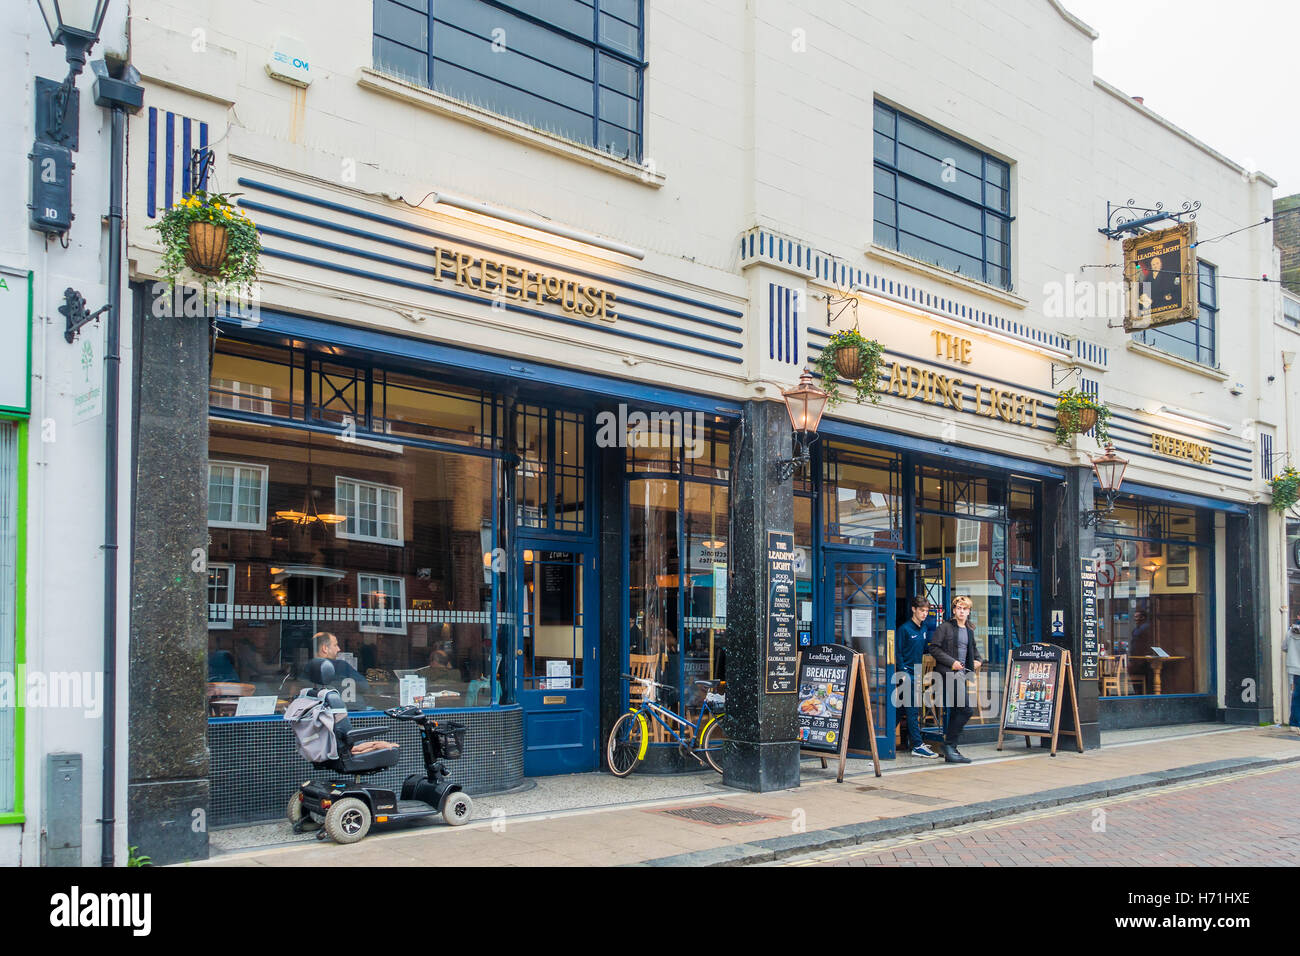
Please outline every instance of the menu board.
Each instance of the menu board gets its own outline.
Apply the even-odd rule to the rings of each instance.
[[[800,660],[798,680],[798,721],[800,748],[804,750],[838,753],[841,747],[849,677],[855,658],[852,649],[838,645],[817,645],[805,651]]]
[[[1013,650],[1009,666],[1003,727],[1009,731],[1026,731],[1038,734],[1052,734],[1054,727],[1054,714],[1059,686],[1062,649],[1052,644],[1029,644]]]
[[[796,589],[794,536],[792,532],[769,531],[767,551],[767,636],[765,662],[765,688],[767,693],[795,693],[797,652],[795,640],[795,611]]]
[[[1099,650],[1097,632],[1097,576],[1092,559],[1083,559],[1082,582],[1082,604],[1080,658],[1080,679],[1084,681],[1096,681],[1099,677]]]

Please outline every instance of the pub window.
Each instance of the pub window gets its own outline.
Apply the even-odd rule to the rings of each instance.
[[[230,630],[233,625],[234,566],[229,564],[208,564],[208,628]]]
[[[1199,314],[1197,320],[1181,322],[1133,333],[1134,340],[1196,363],[1210,367],[1217,367],[1216,333],[1217,325],[1217,268],[1206,262],[1197,260],[1197,290],[1199,305]]]
[[[873,548],[899,549],[903,547],[901,476],[901,459],[896,455],[858,451],[829,441],[824,450],[823,517],[826,542]]]
[[[210,527],[264,530],[266,523],[267,468],[263,466],[221,461],[209,462],[208,501],[208,523]]]
[[[641,124],[643,10],[639,0],[374,0],[373,55],[375,69],[576,142],[639,161],[642,153]]]
[[[877,244],[1001,288],[1011,288],[1011,247],[1010,170],[1009,164],[877,101],[874,107],[874,240]]]
[[[402,488],[355,480],[351,478],[336,477],[336,506],[345,519],[337,531],[338,537],[401,546],[404,542],[402,531]]]

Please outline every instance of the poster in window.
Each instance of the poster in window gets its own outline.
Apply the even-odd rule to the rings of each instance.
[[[1126,309],[1124,328],[1126,332],[1140,331],[1185,321],[1194,321],[1198,318],[1197,270],[1194,249],[1196,241],[1196,223],[1190,222],[1170,228],[1126,239],[1123,244]]]

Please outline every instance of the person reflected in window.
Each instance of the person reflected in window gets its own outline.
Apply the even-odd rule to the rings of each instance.
[[[321,631],[313,635],[314,656],[329,660],[333,663],[335,678],[333,682],[346,691],[348,686],[344,681],[351,681],[355,699],[348,701],[348,693],[343,695],[349,710],[362,710],[366,708],[362,694],[370,690],[370,685],[364,676],[346,660],[340,658],[341,648],[335,633]]]
[[[978,651],[975,629],[969,620],[972,604],[970,597],[962,595],[953,599],[953,617],[937,627],[927,649],[936,660],[936,669],[943,675],[942,684],[948,717],[942,753],[946,761],[952,763],[970,763],[969,759],[959,752],[957,745],[962,730],[974,712],[970,704],[973,691],[968,691],[966,678],[970,672],[977,676],[983,665],[983,660]]]

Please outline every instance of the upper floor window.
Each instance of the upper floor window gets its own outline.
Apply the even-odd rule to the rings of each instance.
[[[642,0],[374,0],[374,68],[572,140],[639,162],[641,155],[641,120],[643,25]]]
[[[267,467],[259,465],[215,461],[209,463],[208,496],[208,525],[214,527],[264,530],[266,521]]]
[[[1216,332],[1217,320],[1217,270],[1212,264],[1197,260],[1197,290],[1199,302],[1198,320],[1181,322],[1133,333],[1135,340],[1196,363],[1217,368]]]
[[[877,101],[874,116],[874,242],[1002,289],[1011,287],[1010,231],[1010,165]]]
[[[402,521],[402,488],[337,476],[335,481],[336,493],[336,507],[346,520],[336,527],[336,535],[341,538],[399,546],[404,544]]]

